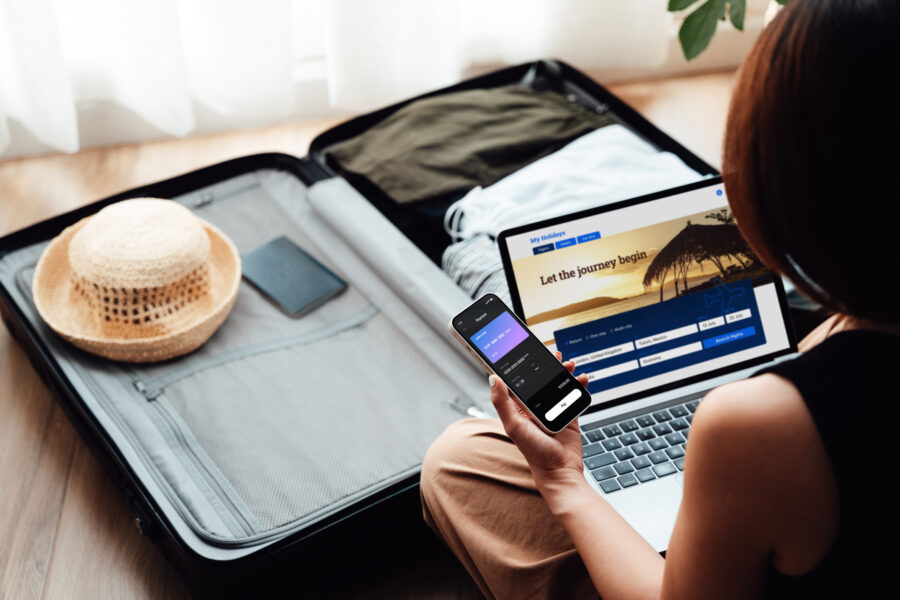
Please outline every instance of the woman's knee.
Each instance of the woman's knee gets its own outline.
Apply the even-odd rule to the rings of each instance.
[[[502,427],[497,419],[481,419],[465,418],[448,425],[445,429],[431,445],[424,456],[421,471],[421,485],[425,488],[433,488],[436,483],[445,481],[449,472],[456,471],[459,464],[471,462],[474,456],[484,451],[484,444],[482,434],[502,431]]]

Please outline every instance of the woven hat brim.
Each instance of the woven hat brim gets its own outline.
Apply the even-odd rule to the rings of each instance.
[[[209,271],[210,284],[208,293],[198,301],[185,306],[181,327],[161,334],[155,334],[152,328],[138,329],[138,333],[124,338],[108,335],[103,321],[73,289],[69,259],[69,245],[73,237],[92,217],[88,217],[67,228],[52,240],[41,256],[35,269],[32,288],[37,311],[50,328],[77,347],[97,355],[117,361],[145,363],[165,360],[189,353],[204,344],[224,321],[236,300],[241,278],[241,260],[237,249],[228,237],[212,224],[199,219],[210,240]]]

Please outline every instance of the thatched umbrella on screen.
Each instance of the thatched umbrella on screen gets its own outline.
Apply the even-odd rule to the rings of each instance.
[[[729,257],[736,261],[745,269],[757,260],[735,225],[726,224],[710,225],[696,225],[688,221],[686,226],[658,252],[648,267],[642,283],[646,289],[659,281],[661,302],[663,298],[663,288],[666,280],[670,273],[674,276],[676,296],[679,292],[679,278],[682,282],[683,290],[687,290],[687,271],[694,261],[702,267],[704,262],[708,261],[714,264],[725,279],[728,273],[722,259]]]

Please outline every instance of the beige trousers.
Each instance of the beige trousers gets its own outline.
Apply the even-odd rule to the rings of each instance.
[[[425,521],[456,555],[488,599],[564,598],[568,599],[599,598],[586,569],[569,536],[550,511],[537,489],[523,455],[505,433],[499,419],[464,419],[449,425],[429,449],[423,461],[420,491]]]

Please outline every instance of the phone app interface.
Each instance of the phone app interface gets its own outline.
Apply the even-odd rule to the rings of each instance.
[[[534,335],[530,334],[497,298],[478,307],[465,317],[459,329],[469,340],[496,373],[500,375],[513,392],[534,411],[542,416],[577,387],[560,363]],[[560,412],[572,403],[574,398],[556,411]]]

